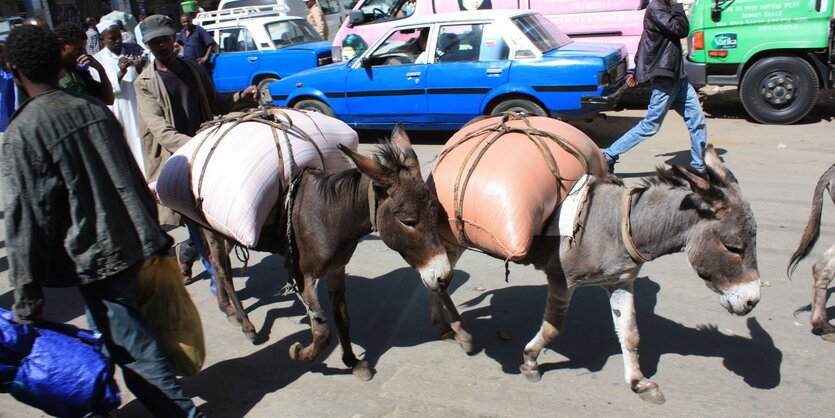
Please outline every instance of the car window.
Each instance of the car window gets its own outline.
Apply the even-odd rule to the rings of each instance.
[[[407,29],[393,32],[372,54],[369,58],[372,66],[385,65],[401,65],[408,64],[427,63],[427,58],[426,47],[430,29],[428,26],[423,28]]]
[[[257,47],[251,35],[247,29],[243,28],[231,28],[229,29],[221,29],[219,32],[219,53],[245,52],[250,51],[257,51]]]
[[[540,51],[547,52],[558,48],[573,42],[570,38],[561,31],[550,20],[539,14],[530,14],[517,17],[512,19],[514,23],[523,33]]]
[[[436,45],[435,56],[435,62],[441,63],[507,60],[509,52],[509,48],[495,24],[468,24],[466,25],[449,25],[441,27]]]
[[[265,26],[270,37],[276,48],[280,48],[307,42],[322,41],[323,39],[307,21],[302,19],[294,19],[270,23]]]

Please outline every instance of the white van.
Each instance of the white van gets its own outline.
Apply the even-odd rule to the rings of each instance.
[[[250,8],[258,8],[261,12],[272,10],[280,13],[286,16],[293,16],[306,17],[308,10],[304,0],[221,0],[216,11],[222,13],[231,9]],[[317,0],[317,2],[324,13],[328,24],[329,33],[331,39],[336,34],[350,10],[343,8],[338,0]]]

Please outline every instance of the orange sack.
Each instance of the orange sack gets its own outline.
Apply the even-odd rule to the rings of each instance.
[[[558,120],[545,117],[527,117],[511,113],[476,121],[464,127],[452,136],[438,156],[428,182],[437,195],[440,207],[439,229],[443,238],[462,245],[481,249],[495,256],[518,262],[527,256],[534,235],[541,233],[549,217],[563,200],[574,184],[585,173],[605,178],[608,168],[601,151],[589,137],[574,127]]]

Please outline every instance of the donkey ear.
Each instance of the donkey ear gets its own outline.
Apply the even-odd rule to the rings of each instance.
[[[404,129],[401,122],[398,122],[391,134],[391,143],[400,151],[401,161],[410,168],[419,168],[419,161],[410,141],[410,139]]]
[[[679,166],[673,165],[672,169],[678,177],[688,182],[692,190],[700,202],[705,204],[714,211],[723,208],[726,204],[726,196],[719,188],[714,186],[706,179],[690,171]]]
[[[372,159],[355,152],[342,144],[338,144],[338,148],[353,161],[359,171],[367,175],[376,182],[383,184],[389,184],[387,169]]]
[[[706,168],[712,172],[723,184],[729,185],[733,183],[738,183],[738,181],[730,170],[729,171],[717,154],[712,144],[708,144],[704,156],[705,164]]]

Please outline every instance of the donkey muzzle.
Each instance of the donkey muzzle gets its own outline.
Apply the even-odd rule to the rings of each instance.
[[[449,285],[452,273],[452,269],[448,258],[445,252],[438,255],[433,256],[424,266],[416,269],[419,273],[424,284],[427,288],[433,291],[442,291]]]
[[[731,313],[736,315],[743,316],[751,312],[758,303],[760,299],[761,281],[759,279],[745,283],[737,284],[721,290],[720,295],[720,304]]]

